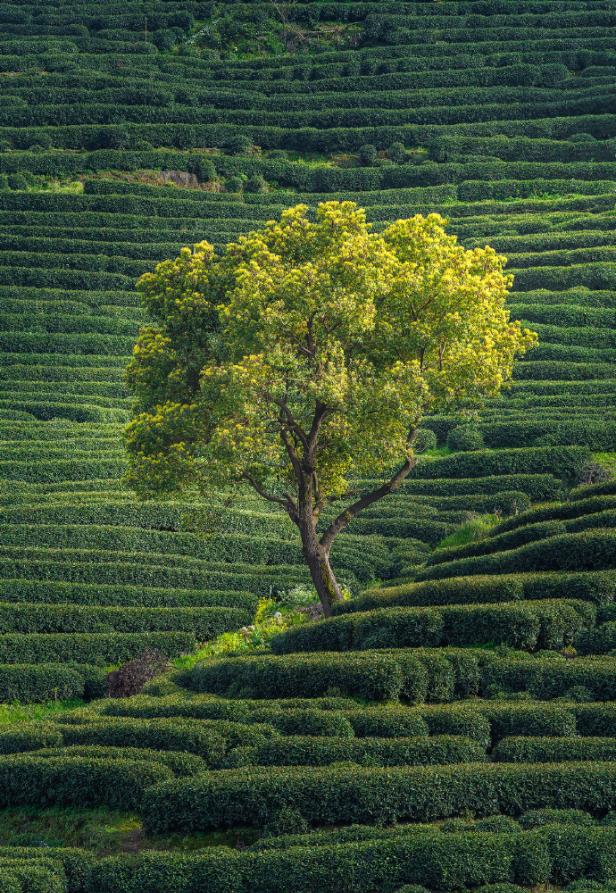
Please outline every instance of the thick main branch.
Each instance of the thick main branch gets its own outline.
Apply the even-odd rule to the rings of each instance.
[[[289,494],[283,497],[270,493],[263,488],[256,478],[247,472],[245,472],[243,477],[263,499],[281,506],[287,511],[291,518],[295,521],[297,517],[297,506]]]
[[[368,507],[398,489],[417,463],[417,457],[412,452],[402,465],[391,478],[379,487],[363,495],[341,512],[337,516],[329,525],[320,538],[320,544],[325,550],[329,550],[336,536],[359,514]],[[409,436],[408,442],[411,447],[417,435],[414,429]]]

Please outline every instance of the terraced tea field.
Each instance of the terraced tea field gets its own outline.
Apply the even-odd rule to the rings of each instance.
[[[549,883],[581,893],[614,889],[616,758],[616,487],[600,480],[616,465],[616,0],[393,0],[386,2],[213,3],[167,0],[95,3],[45,2],[2,5],[0,12],[0,702],[93,701],[89,706],[36,721],[0,725],[0,892],[5,893],[314,893],[419,893],[472,888],[497,893]],[[377,232],[394,219],[438,211],[466,247],[493,245],[514,273],[511,313],[539,333],[539,344],[516,368],[513,385],[472,419],[450,415],[426,420],[437,438],[401,491],[365,511],[333,547],[341,579],[354,593],[331,620],[294,627],[256,655],[178,662],[173,676],[137,699],[102,699],[107,671],[153,646],[174,660],[226,632],[251,624],[260,598],[282,595],[309,582],[295,530],[287,519],[250,493],[212,492],[203,502],[139,502],[120,480],[125,464],[123,429],[132,408],[123,375],[140,325],[147,321],[133,285],[140,274],[203,238],[219,247],[295,205],[339,198],[363,205]],[[490,534],[461,546],[437,546],[474,516],[495,516]]]

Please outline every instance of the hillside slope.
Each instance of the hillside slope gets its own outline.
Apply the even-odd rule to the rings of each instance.
[[[124,465],[122,430],[131,408],[122,373],[144,315],[133,289],[136,277],[183,246],[206,238],[218,246],[296,203],[348,197],[364,207],[376,230],[395,218],[438,210],[466,246],[489,244],[506,255],[515,278],[511,312],[540,333],[540,343],[517,368],[513,387],[476,416],[427,419],[438,440],[399,494],[366,511],[340,539],[333,557],[354,597],[330,621],[299,626],[274,641],[272,652],[200,662],[133,699],[101,701],[46,721],[0,726],[0,892],[28,893],[423,893],[427,890],[514,893],[548,883],[578,893],[616,890],[616,690],[615,486],[593,482],[616,457],[616,273],[614,240],[616,169],[616,0],[411,0],[288,3],[133,0],[100,4],[46,1],[3,5],[0,15],[0,702],[100,697],[107,669],[154,645],[173,658],[252,620],[259,598],[301,587],[307,578],[291,523],[248,494],[213,493],[205,506],[138,502],[120,481]],[[436,548],[472,515],[499,515],[491,534],[461,547]]]
[[[342,577],[353,587],[411,569],[471,512],[508,512],[557,494],[586,473],[590,451],[614,450],[614,283],[613,242],[615,3],[586,3],[370,3],[235,4],[224,9],[210,3],[24,4],[3,9],[0,193],[0,415],[2,499],[0,514],[0,665],[50,663],[34,687],[21,690],[11,669],[0,671],[0,696],[30,699],[56,688],[76,694],[88,679],[61,675],[56,662],[112,664],[140,651],[148,641],[176,655],[215,633],[247,623],[258,597],[306,581],[293,530],[256,499],[213,497],[214,534],[204,539],[182,531],[182,506],[137,505],[118,481],[124,465],[121,429],[130,408],[122,373],[143,314],[132,289],[136,276],[183,245],[206,237],[218,245],[296,202],[346,196],[365,206],[376,227],[394,218],[438,209],[467,246],[488,242],[507,255],[516,278],[513,311],[540,332],[541,344],[519,368],[513,390],[485,410],[478,425],[489,450],[426,461],[401,495],[367,512],[336,548]],[[436,418],[430,422],[442,445],[457,419]]]
[[[479,893],[548,884],[573,890],[612,890],[616,837],[613,830],[616,788],[615,484],[580,488],[568,502],[550,504],[507,521],[488,538],[456,550],[437,550],[418,582],[369,591],[330,619],[294,628],[273,640],[273,653],[208,660],[175,675],[175,684],[134,698],[101,701],[47,724],[0,733],[2,801],[13,809],[3,827],[38,827],[37,815],[45,816],[65,839],[94,806],[114,828],[131,828],[140,855],[92,859],[98,840],[84,850],[5,848],[8,857],[67,871],[72,889],[83,891],[174,893],[245,891],[312,893],[475,890]],[[584,570],[567,560],[582,535],[592,560]],[[53,809],[70,806],[69,817],[59,824]],[[533,546],[536,563],[514,561]],[[501,559],[505,573],[486,566],[484,559]],[[125,831],[115,846],[130,845]],[[39,807],[24,814],[21,804]]]

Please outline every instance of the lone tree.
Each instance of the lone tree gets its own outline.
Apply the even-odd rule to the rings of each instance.
[[[326,616],[342,595],[329,559],[334,538],[362,511],[399,487],[418,462],[414,444],[422,415],[497,394],[511,374],[514,360],[536,342],[536,335],[511,320],[505,301],[513,279],[502,271],[506,260],[489,247],[466,250],[444,228],[446,221],[436,214],[396,221],[379,234],[371,232],[363,210],[350,201],[320,203],[312,215],[304,204],[289,209],[259,230],[240,237],[217,255],[207,241],[182,249],[177,259],[164,261],[137,282],[144,305],[155,323],[142,328],[127,375],[138,404],[126,433],[130,464],[126,480],[144,497],[190,488],[206,493],[213,487],[246,485],[288,514],[299,530],[305,558]],[[362,476],[383,481],[376,489],[354,489],[353,482]]]

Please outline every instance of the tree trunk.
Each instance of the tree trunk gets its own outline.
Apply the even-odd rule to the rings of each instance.
[[[316,552],[309,554],[304,550],[305,555],[310,571],[312,579],[323,607],[324,616],[331,617],[333,607],[337,602],[342,601],[342,593],[330,563],[329,555],[320,545]]]
[[[332,609],[334,604],[342,600],[342,593],[330,563],[329,549],[322,546],[319,541],[314,523],[308,522],[300,525],[303,551],[312,579],[323,608],[324,615],[329,618],[332,614]]]
[[[332,613],[332,609],[335,604],[342,601],[342,592],[339,585],[329,560],[329,554],[321,547],[319,547],[319,553],[313,558],[309,559],[308,563],[311,577],[323,606],[323,614],[327,617],[331,617]]]

